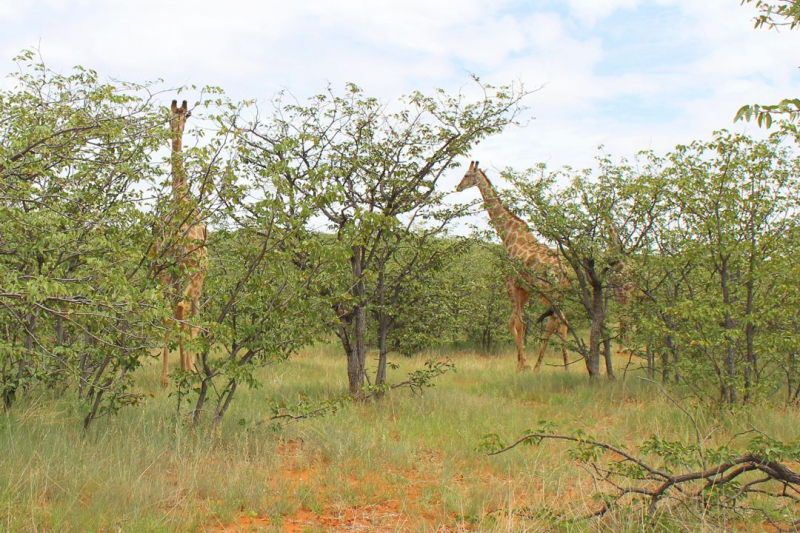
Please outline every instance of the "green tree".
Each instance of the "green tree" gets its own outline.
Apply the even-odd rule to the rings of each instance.
[[[555,245],[574,276],[570,289],[563,294],[567,301],[557,302],[555,311],[563,316],[568,306],[576,311],[565,319],[576,349],[584,359],[590,377],[599,377],[601,354],[605,361],[607,377],[614,379],[614,373],[611,355],[611,341],[618,335],[606,324],[615,293],[621,284],[620,269],[647,244],[661,204],[660,192],[647,178],[658,171],[661,161],[651,153],[643,153],[635,166],[623,161],[616,163],[606,156],[598,158],[598,171],[595,177],[590,170],[578,172],[568,168],[551,173],[544,165],[522,172],[508,170],[503,174],[515,187],[515,199],[526,214],[531,227],[548,242]],[[589,343],[585,343],[581,333],[584,326],[589,327]]]
[[[767,27],[769,29],[776,29],[787,26],[792,31],[800,25],[800,3],[796,0],[779,0],[775,1],[755,0],[742,0],[742,4],[754,3],[759,12],[755,20],[755,28]],[[746,105],[739,109],[734,121],[745,120],[749,121],[755,118],[759,126],[770,127],[773,121],[773,115],[784,115],[791,121],[795,121],[800,115],[800,98],[786,98],[775,104],[764,105],[760,104]]]
[[[203,413],[211,412],[212,428],[220,424],[242,384],[259,387],[255,371],[258,367],[281,361],[303,346],[320,338],[326,320],[325,301],[320,299],[317,284],[326,249],[308,228],[308,222],[314,211],[309,203],[300,203],[271,169],[252,165],[253,148],[245,131],[237,126],[250,110],[250,102],[232,103],[220,89],[207,88],[194,113],[192,133],[199,142],[185,153],[186,171],[194,200],[188,206],[192,213],[171,201],[168,188],[154,183],[151,188],[162,193],[155,209],[161,224],[175,222],[197,213],[211,230],[208,244],[209,256],[200,320],[189,325],[201,331],[198,337],[183,339],[187,348],[198,354],[196,371],[174,371],[173,376],[178,388],[178,402],[192,402],[191,415],[195,425],[201,421]],[[173,268],[177,276],[187,275],[180,265],[166,262],[166,268]],[[159,266],[174,255],[168,251],[153,264]],[[174,242],[162,247],[183,246],[179,232]],[[313,268],[297,263],[302,256]]]
[[[742,0],[742,4],[754,4],[760,13],[756,19],[755,28],[766,27],[773,29],[787,26],[792,30],[800,24],[800,3],[796,0],[777,0],[773,1],[759,0]]]
[[[423,349],[451,345],[477,347],[485,353],[491,352],[500,345],[511,341],[507,324],[510,313],[510,303],[506,295],[503,271],[504,250],[476,239],[463,239],[450,243],[439,241],[432,243],[440,259],[422,276],[417,276],[398,291],[396,303],[391,307],[393,315],[392,333],[396,348],[403,353],[411,354]]]
[[[159,292],[148,273],[146,255],[151,236],[147,230],[150,216],[138,207],[144,202],[140,186],[148,180],[158,180],[163,170],[150,161],[167,137],[164,114],[153,101],[149,86],[120,82],[102,83],[94,71],[78,67],[66,75],[51,71],[30,51],[19,56],[20,72],[12,76],[13,88],[0,92],[0,255],[0,395],[7,409],[22,392],[46,389],[60,394],[71,388],[89,406],[85,424],[103,413],[115,411],[121,404],[138,400],[128,392],[131,373],[152,350],[165,311]]]
[[[659,225],[659,250],[666,292],[651,294],[658,309],[652,316],[664,317],[661,334],[670,340],[670,351],[680,354],[679,368],[687,381],[701,392],[711,376],[715,378],[720,399],[727,403],[746,402],[761,389],[778,387],[776,370],[790,368],[798,346],[798,332],[792,302],[796,302],[798,281],[796,267],[798,211],[798,162],[787,145],[786,133],[778,132],[763,142],[722,131],[711,142],[697,142],[677,148],[668,158],[670,163],[665,169],[665,196],[670,199],[670,207]]]
[[[339,283],[329,290],[339,321],[337,332],[347,356],[349,391],[355,397],[361,397],[367,378],[366,358],[369,308],[376,306],[385,336],[390,317],[386,312],[386,296],[396,281],[387,279],[387,269],[408,240],[421,235],[431,238],[444,228],[449,215],[441,210],[442,193],[435,188],[444,171],[479,141],[513,123],[525,92],[484,86],[484,98],[471,102],[461,95],[452,98],[440,90],[434,98],[417,93],[401,101],[394,111],[376,99],[368,97],[356,86],[348,85],[345,95],[338,96],[331,91],[313,98],[305,105],[277,105],[278,112],[274,120],[256,124],[251,130],[251,146],[256,149],[250,163],[262,168],[270,168],[291,188],[293,201],[312,204],[325,220],[328,230],[334,235],[338,256],[347,259],[340,266]],[[377,379],[382,380],[385,373],[385,353],[383,349]],[[405,279],[413,270],[414,258],[408,267],[395,270]]]

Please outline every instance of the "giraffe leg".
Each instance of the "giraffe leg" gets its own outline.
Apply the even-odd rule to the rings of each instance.
[[[516,345],[518,362],[517,369],[521,371],[530,368],[527,364],[524,351],[525,331],[525,326],[523,317],[524,307],[528,299],[528,293],[524,289],[517,287],[515,281],[510,279],[506,283],[507,288],[512,304],[512,314],[509,322],[509,326]]]
[[[518,359],[517,370],[525,370],[530,368],[527,363],[524,351],[524,337],[525,333],[524,322],[521,317],[520,318],[515,310],[512,314],[509,324],[512,335],[514,338],[517,350],[517,357]]]
[[[543,360],[544,355],[549,344],[549,341],[552,334],[557,328],[559,324],[558,319],[553,315],[548,318],[546,326],[545,334],[542,343],[538,356],[536,364],[534,368],[534,372],[537,372],[539,370]]]
[[[568,330],[567,326],[564,322],[560,322],[557,333],[561,341],[561,348],[564,365],[564,370],[569,372],[568,362],[568,358],[566,346],[567,340],[567,334]]]
[[[162,388],[166,388],[169,384],[168,375],[168,361],[169,353],[170,325],[165,319],[163,323],[166,330],[164,338],[164,345],[162,349],[162,367],[160,383]]]

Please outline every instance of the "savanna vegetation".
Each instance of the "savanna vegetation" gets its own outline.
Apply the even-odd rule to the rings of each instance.
[[[33,51],[22,52],[11,88],[0,93],[0,470],[0,529],[12,531],[351,531],[660,531],[799,530],[800,521],[800,167],[795,102],[742,108],[736,119],[756,119],[769,133],[753,137],[722,130],[664,153],[642,152],[631,161],[602,154],[592,169],[508,168],[496,177],[501,204],[557,255],[568,282],[530,302],[525,311],[527,345],[533,350],[544,334],[541,318],[554,314],[566,324],[566,363],[550,353],[542,372],[514,372],[506,279],[553,281],[553,272],[527,272],[491,234],[457,235],[467,215],[485,216],[483,203],[459,204],[439,183],[483,140],[514,126],[534,97],[521,85],[493,87],[476,78],[464,94],[415,93],[389,103],[370,97],[354,84],[303,100],[279,94],[268,109],[230,100],[219,87],[181,88],[196,97],[179,152],[171,151],[173,112],[164,104],[176,94],[157,85],[107,81],[89,68],[54,73]],[[183,280],[202,270],[205,280],[196,315],[174,319],[182,290],[166,291],[163,276]],[[758,26],[797,25],[796,4],[758,2]],[[159,385],[159,357],[165,344],[173,352],[180,344],[196,358],[189,368],[170,367],[168,387]],[[186,261],[189,229],[202,223],[208,230],[203,263]],[[174,194],[175,169],[186,179],[185,196]]]

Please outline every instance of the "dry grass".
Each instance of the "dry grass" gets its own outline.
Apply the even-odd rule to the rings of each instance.
[[[515,373],[511,354],[490,358],[468,353],[452,354],[458,370],[439,379],[436,386],[421,395],[399,390],[378,403],[350,404],[333,416],[291,424],[279,429],[265,423],[273,399],[291,402],[303,394],[320,399],[339,397],[346,390],[344,362],[334,348],[321,347],[259,372],[265,385],[257,390],[242,389],[218,436],[190,429],[175,412],[176,402],[157,387],[157,365],[144,369],[136,386],[153,397],[145,406],[124,410],[118,417],[101,420],[85,437],[80,430],[80,411],[72,402],[41,399],[19,406],[0,421],[0,531],[508,531],[638,531],[644,528],[644,517],[619,512],[602,520],[562,522],[598,507],[590,477],[569,460],[565,447],[551,442],[490,458],[475,450],[482,436],[495,431],[509,440],[544,420],[555,422],[562,433],[581,429],[608,443],[634,446],[653,432],[665,438],[692,440],[691,421],[649,384],[632,378],[616,383],[590,383],[577,367],[569,373],[546,367],[541,374]],[[796,437],[800,414],[757,406],[747,413],[763,430],[786,439]],[[699,418],[703,431],[713,432],[711,442],[725,442],[740,428],[732,415]],[[678,515],[664,522],[663,531],[715,531],[711,523]],[[391,378],[397,380],[425,361],[423,356],[404,360]],[[745,522],[741,528],[759,527]]]

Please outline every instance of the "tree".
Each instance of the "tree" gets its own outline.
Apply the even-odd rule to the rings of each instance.
[[[257,122],[250,130],[253,153],[250,163],[258,168],[273,169],[274,175],[282,180],[293,202],[310,203],[327,222],[327,230],[334,234],[339,256],[346,259],[338,278],[342,285],[333,284],[328,290],[338,317],[337,333],[347,356],[349,392],[353,397],[362,397],[368,374],[366,369],[368,310],[377,305],[380,336],[385,337],[391,319],[386,310],[388,292],[412,273],[420,256],[408,253],[405,243],[415,239],[430,239],[441,233],[455,213],[441,210],[442,193],[436,190],[436,185],[446,169],[478,142],[513,123],[525,91],[483,86],[483,98],[470,103],[463,95],[452,97],[440,90],[434,98],[416,93],[402,100],[395,112],[351,84],[344,95],[338,96],[331,91],[313,98],[305,105],[296,104],[283,106],[279,100],[276,118],[265,123]],[[410,261],[404,267],[393,271],[401,278],[387,279],[388,267],[396,257],[401,257],[401,250]],[[383,381],[385,374],[386,342],[384,337],[376,380]]]
[[[146,265],[149,215],[138,208],[143,200],[140,184],[161,177],[162,169],[150,161],[167,136],[165,114],[155,105],[150,86],[121,82],[101,83],[96,72],[78,67],[66,75],[52,72],[28,50],[18,57],[20,72],[12,76],[13,88],[0,94],[0,262],[0,394],[7,409],[24,391],[47,390],[63,393],[70,388],[88,404],[87,425],[97,416],[139,399],[128,392],[131,373],[150,352],[159,333],[164,307]]]
[[[389,308],[392,314],[391,336],[394,340],[392,348],[408,355],[427,348],[451,345],[476,347],[486,353],[492,352],[500,345],[511,341],[506,320],[510,313],[510,302],[505,296],[505,286],[503,274],[505,252],[497,247],[476,239],[441,240],[428,243],[438,260],[428,264],[428,268],[398,288],[395,302]]]
[[[574,342],[574,346],[584,359],[590,377],[599,377],[601,350],[605,361],[607,377],[614,379],[614,373],[611,355],[611,342],[615,335],[607,326],[610,303],[619,284],[624,282],[619,275],[620,267],[646,245],[661,203],[659,191],[647,178],[657,172],[661,161],[650,153],[643,153],[637,166],[628,165],[624,160],[617,165],[607,156],[598,158],[599,172],[595,178],[590,170],[578,172],[568,168],[550,173],[544,165],[522,172],[508,170],[503,174],[515,187],[515,199],[526,214],[531,227],[548,242],[554,244],[574,275],[574,279],[564,296],[575,301],[579,314],[564,318]],[[584,342],[580,332],[584,319],[589,324],[589,345]],[[555,311],[564,317],[566,301],[556,302]]]
[[[797,353],[798,331],[791,304],[797,299],[797,271],[792,266],[797,253],[798,197],[797,162],[786,142],[786,132],[777,132],[765,141],[756,141],[746,136],[719,132],[712,141],[680,146],[668,158],[670,163],[665,169],[665,196],[670,199],[670,205],[658,227],[658,252],[662,257],[656,267],[662,269],[665,293],[649,289],[656,310],[648,316],[660,317],[660,335],[669,340],[669,350],[676,356],[680,353],[679,369],[698,393],[704,393],[702,385],[714,376],[721,401],[729,403],[747,402],[760,390],[779,386],[777,370],[791,368],[791,358]]]
[[[775,1],[755,0],[742,0],[742,4],[749,3],[754,3],[760,14],[755,20],[755,28],[761,28],[765,26],[769,29],[776,29],[788,26],[791,31],[797,28],[800,23],[800,2],[796,0],[779,0]],[[755,118],[759,126],[770,127],[773,121],[773,115],[786,115],[790,121],[796,121],[800,114],[800,99],[796,98],[782,99],[778,104],[762,105],[758,104],[746,105],[739,109],[735,117],[734,122],[744,119],[748,121]]]
[[[212,428],[218,426],[227,412],[242,384],[259,387],[255,372],[258,367],[281,361],[303,346],[318,339],[324,328],[324,302],[318,298],[318,269],[304,269],[294,261],[302,255],[321,266],[324,251],[306,226],[314,211],[309,206],[290,199],[270,171],[247,165],[251,149],[244,131],[238,125],[251,102],[233,103],[218,88],[206,88],[193,113],[195,126],[190,133],[202,141],[185,151],[187,182],[192,188],[193,200],[188,206],[170,201],[169,188],[162,183],[151,183],[151,189],[159,194],[154,208],[158,227],[177,221],[179,228],[187,216],[199,216],[211,229],[207,244],[209,259],[200,319],[188,324],[202,333],[183,339],[187,349],[198,354],[195,371],[173,371],[172,376],[177,386],[179,407],[184,401],[193,403],[191,413],[193,424],[201,423],[204,413],[211,411]],[[181,232],[162,243],[160,256],[153,258],[152,267],[174,269],[174,275],[186,275],[185,267],[170,247],[184,247]]]
[[[770,29],[778,28],[788,26],[792,30],[800,24],[800,1],[796,0],[778,0],[774,1],[758,0],[742,0],[742,4],[753,3],[760,13],[756,19],[755,28],[766,26]]]

